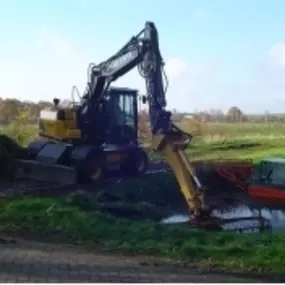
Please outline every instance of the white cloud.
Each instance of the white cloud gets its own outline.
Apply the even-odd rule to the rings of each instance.
[[[276,67],[285,67],[285,42],[280,42],[275,44],[269,49],[268,54],[269,63],[270,63]]]
[[[285,74],[285,42],[278,42],[271,46],[266,53],[263,58],[256,67],[253,71],[250,87],[248,91],[249,96],[249,100],[253,106],[257,111],[261,111],[268,110],[271,112],[284,112],[285,110],[283,106],[285,106],[285,80],[284,82]]]
[[[170,78],[174,81],[187,72],[190,72],[191,67],[189,63],[186,61],[180,58],[170,58],[166,63],[165,69],[168,76]]]

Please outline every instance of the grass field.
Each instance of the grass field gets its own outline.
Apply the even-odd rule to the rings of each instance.
[[[274,156],[285,157],[285,123],[274,123],[266,124],[254,123],[232,124],[210,123],[203,125],[200,135],[195,137],[194,137],[192,142],[187,151],[190,156],[193,160],[208,159],[230,158],[237,159],[246,159],[250,158],[256,161],[265,156]],[[154,154],[154,157],[160,157],[159,154]],[[187,128],[183,127],[186,132]]]
[[[211,123],[203,124],[200,132],[198,136],[194,137],[192,145],[189,149],[189,152],[194,154],[198,153],[200,156],[207,155],[210,151],[212,156],[219,156],[221,152],[230,153],[237,157],[239,155],[244,156],[244,152],[250,149],[250,153],[253,153],[254,156],[259,156],[254,154],[255,151],[264,153],[273,151],[273,153],[282,153],[283,146],[285,146],[285,122],[283,123],[231,123]],[[15,122],[7,126],[0,127],[0,132],[7,134],[21,144],[26,144],[31,140],[37,136],[37,125],[27,125],[20,122]],[[188,129],[181,125],[186,132]],[[199,153],[199,149],[201,149],[203,153]]]
[[[97,212],[90,213],[79,209],[65,200],[57,198],[39,198],[31,197],[11,200],[2,200],[0,204],[0,221],[1,227],[7,230],[32,232],[44,236],[54,233],[59,233],[64,240],[86,243],[95,248],[102,248],[114,251],[122,251],[154,255],[168,258],[178,261],[204,266],[216,267],[228,269],[283,272],[285,265],[285,233],[263,234],[255,234],[240,236],[229,233],[215,233],[190,230],[182,226],[164,225],[148,222],[135,222],[104,215]],[[285,124],[209,124],[203,127],[203,134],[194,138],[193,143],[187,151],[193,159],[238,158],[252,158],[257,161],[264,156],[280,156],[285,157]],[[15,124],[8,127],[3,127],[2,131],[15,139],[21,144],[25,144],[32,138],[36,136],[36,127]],[[134,189],[139,188],[142,181],[138,181]],[[159,180],[156,185],[161,185]]]
[[[285,157],[285,124],[280,123],[260,124],[245,123],[243,124],[211,124],[207,126],[203,136],[194,138],[193,147],[189,149],[189,153],[193,155],[193,157],[212,158],[238,158],[242,159],[246,158],[250,158],[254,160],[258,160],[264,156],[274,156]]]

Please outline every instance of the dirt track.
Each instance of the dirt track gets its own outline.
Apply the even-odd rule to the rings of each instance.
[[[184,268],[162,265],[156,265],[152,264],[144,258],[140,258],[117,255],[112,255],[91,253],[81,248],[73,246],[54,245],[23,241],[19,241],[14,244],[0,244],[0,282],[23,282],[27,282],[31,283],[36,282],[94,282],[139,282],[144,283],[157,282],[185,282],[204,282],[255,282],[259,280],[235,277],[230,275],[205,273]]]

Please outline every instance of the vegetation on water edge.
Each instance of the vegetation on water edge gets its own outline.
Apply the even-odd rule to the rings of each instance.
[[[45,198],[26,197],[19,199],[1,200],[0,223],[3,230],[12,230],[16,233],[21,232],[36,234],[47,238],[52,234],[59,233],[63,241],[83,243],[94,248],[130,253],[145,254],[160,257],[169,258],[173,260],[194,265],[215,267],[234,270],[283,272],[285,265],[285,234],[257,234],[239,235],[227,232],[195,231],[181,225],[166,225],[149,222],[138,223],[128,220],[118,219],[108,215],[103,215],[97,212],[89,213],[80,210],[62,198]]]

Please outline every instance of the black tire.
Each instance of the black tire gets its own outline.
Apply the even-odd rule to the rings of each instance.
[[[99,152],[91,152],[87,157],[83,168],[78,171],[78,179],[80,183],[94,183],[102,181],[105,177],[105,172],[106,174],[104,161],[103,159],[103,155],[99,154],[97,153]]]
[[[123,166],[123,171],[126,175],[133,176],[137,176],[142,175],[147,171],[148,165],[149,160],[147,154],[143,149],[139,148],[135,149],[130,152],[126,161]]]
[[[89,172],[88,177],[91,182],[97,182],[102,181],[105,175],[104,167],[101,164],[97,163],[95,164],[89,168]]]

